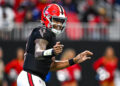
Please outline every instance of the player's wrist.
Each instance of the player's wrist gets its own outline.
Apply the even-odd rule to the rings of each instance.
[[[52,47],[52,52],[53,56],[56,56],[57,55],[54,49]]]
[[[74,60],[74,58],[71,59],[67,61],[69,61],[69,65],[71,66],[75,64],[76,64]]]
[[[46,50],[43,52],[43,56],[55,56],[53,48]]]

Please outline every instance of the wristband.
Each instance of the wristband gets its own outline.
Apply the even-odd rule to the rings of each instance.
[[[47,51],[46,49],[43,53],[43,56],[53,56],[54,54],[54,53],[53,49],[48,49]]]
[[[70,58],[69,63],[70,66],[75,64],[75,63],[72,58],[71,60]]]

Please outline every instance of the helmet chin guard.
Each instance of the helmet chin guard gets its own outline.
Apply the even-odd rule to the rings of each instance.
[[[53,28],[51,28],[51,31],[56,35],[58,35],[62,33],[62,30],[58,30]]]

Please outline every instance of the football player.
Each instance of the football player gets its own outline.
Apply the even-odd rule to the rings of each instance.
[[[26,48],[25,59],[24,63],[23,70],[18,77],[17,82],[17,86],[46,86],[44,81],[46,76],[49,70],[50,71],[54,71],[68,67],[72,65],[80,63],[88,59],[90,59],[91,58],[87,56],[90,55],[94,54],[93,53],[89,51],[85,51],[79,54],[75,57],[73,59],[62,61],[57,61],[55,60],[55,56],[61,53],[63,49],[63,45],[59,42],[56,42],[56,36],[64,31],[66,23],[67,18],[65,12],[65,11],[62,6],[61,6],[57,4],[51,4],[47,6],[43,10],[41,19],[42,21],[42,26],[38,27],[34,29],[33,30],[29,38]]]

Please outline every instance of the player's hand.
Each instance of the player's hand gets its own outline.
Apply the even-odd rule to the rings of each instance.
[[[93,55],[93,53],[87,50],[79,54],[74,58],[73,59],[76,64],[79,63],[86,61],[87,59],[91,59],[92,58],[88,56]]]
[[[60,42],[56,42],[56,43],[53,47],[53,48],[55,55],[56,55],[60,54],[63,50],[64,45],[60,44]]]

